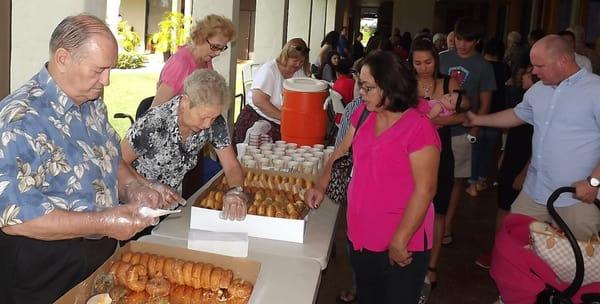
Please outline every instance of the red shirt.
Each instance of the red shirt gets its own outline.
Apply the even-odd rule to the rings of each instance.
[[[354,85],[355,81],[351,78],[345,75],[340,75],[334,83],[333,87],[333,91],[334,90],[342,95],[342,97],[344,104],[346,104],[353,100]]]

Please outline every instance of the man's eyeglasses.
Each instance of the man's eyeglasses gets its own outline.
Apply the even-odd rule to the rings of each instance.
[[[310,50],[309,48],[298,45],[291,45],[293,46],[289,46],[293,49],[299,52],[307,54],[311,51]]]
[[[208,44],[211,50],[216,52],[217,51],[223,52],[228,49],[228,47],[227,45],[223,46],[215,44],[212,44],[207,38],[206,41]]]

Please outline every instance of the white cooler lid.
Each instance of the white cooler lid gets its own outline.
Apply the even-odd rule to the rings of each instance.
[[[305,77],[299,77],[295,78],[291,78],[284,80],[283,85],[284,89],[292,91],[301,92],[319,92],[324,91],[328,89],[328,84],[323,81],[311,78]]]

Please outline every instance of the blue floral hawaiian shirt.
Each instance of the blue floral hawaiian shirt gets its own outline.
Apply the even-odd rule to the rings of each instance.
[[[77,105],[60,89],[44,67],[25,84],[0,102],[0,227],[17,224],[45,215],[57,208],[72,211],[91,211],[112,206],[118,202],[117,183],[117,171],[120,158],[119,138],[108,121],[106,107],[101,98]]]

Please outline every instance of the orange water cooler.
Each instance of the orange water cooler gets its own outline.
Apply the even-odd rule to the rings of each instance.
[[[284,89],[283,94],[283,104],[281,110],[281,133],[282,139],[288,142],[311,146],[315,144],[323,144],[326,132],[327,118],[324,108],[324,102],[328,94],[328,85],[322,81],[310,78],[301,77],[286,79],[283,84]]]

